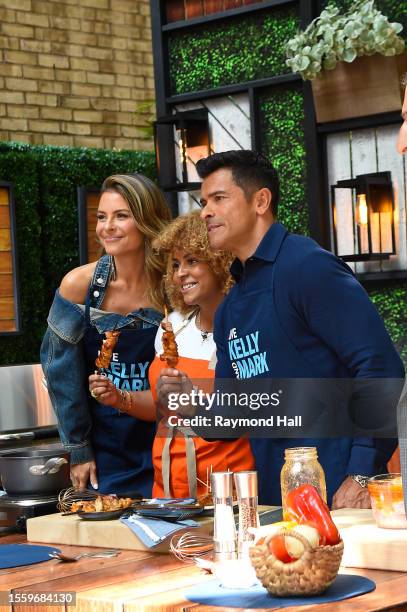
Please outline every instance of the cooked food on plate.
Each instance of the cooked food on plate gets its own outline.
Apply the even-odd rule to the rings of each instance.
[[[134,502],[134,500],[130,498],[122,498],[111,495],[101,495],[94,500],[76,501],[71,505],[71,513],[82,512],[106,512],[123,509],[131,507]]]

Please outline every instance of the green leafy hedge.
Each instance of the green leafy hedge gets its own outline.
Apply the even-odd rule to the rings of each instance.
[[[154,156],[150,152],[117,151],[63,147],[33,146],[17,143],[0,143],[0,180],[11,182],[14,187],[16,210],[17,242],[19,269],[20,303],[22,322],[22,334],[18,336],[0,336],[0,365],[38,362],[40,344],[46,325],[47,314],[55,290],[64,274],[79,264],[77,186],[98,186],[108,176],[114,173],[139,172],[154,179],[156,174]]]
[[[383,287],[378,288],[369,291],[369,295],[375,304],[385,323],[387,329],[407,369],[407,283],[398,283]]]
[[[303,102],[303,95],[301,86],[281,86],[268,89],[259,97],[261,146],[262,151],[273,163],[279,174],[281,191],[278,218],[290,231],[302,234],[308,234],[308,210],[305,193],[306,179],[306,163],[303,124],[304,115]]]
[[[289,71],[285,63],[285,42],[296,33],[299,22],[297,6],[283,9],[269,9],[265,12],[233,18],[214,24],[206,24],[203,28],[197,27],[174,33],[169,37],[169,47],[171,90],[173,94],[178,94],[214,88],[225,85],[269,77],[288,73]]]
[[[34,156],[19,157],[18,149],[0,147],[0,180],[4,180],[13,184],[16,209],[16,226],[18,257],[21,323],[25,334],[18,336],[0,336],[0,364],[12,364],[38,361],[38,352],[41,335],[46,317],[44,294],[44,281],[42,269],[41,221],[38,205],[39,201],[38,166]]]

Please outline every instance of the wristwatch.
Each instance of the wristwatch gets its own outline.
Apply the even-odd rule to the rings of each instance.
[[[363,488],[366,488],[370,477],[368,476],[360,475],[356,475],[352,474],[349,476]]]

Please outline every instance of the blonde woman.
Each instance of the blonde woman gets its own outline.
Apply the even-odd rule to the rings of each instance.
[[[120,334],[109,365],[104,374],[122,391],[145,391],[148,387],[147,371],[154,356],[154,339],[162,317],[163,296],[161,282],[163,269],[157,254],[152,250],[151,243],[171,218],[162,193],[152,181],[140,174],[113,175],[103,182],[97,215],[96,235],[106,253],[99,261],[73,269],[63,278],[48,317],[48,327],[41,349],[41,360],[52,403],[57,416],[61,440],[71,454],[71,478],[75,487],[83,488],[89,485],[103,493],[131,494],[137,491],[143,495],[150,494],[152,479],[151,447],[154,437],[153,424],[120,413],[106,402],[101,402],[96,392],[89,396],[87,381],[89,375],[95,371],[95,362],[106,331],[119,330]]]
[[[160,257],[166,264],[165,288],[168,299],[173,311],[169,316],[175,334],[179,356],[177,368],[202,385],[213,380],[216,349],[212,334],[215,311],[232,284],[229,272],[230,256],[224,253],[212,252],[209,247],[206,226],[197,213],[192,213],[183,217],[179,217],[166,227],[153,244]],[[232,470],[236,471],[253,469],[254,464],[249,442],[243,439],[209,442],[193,435],[191,431],[182,427],[172,427],[168,420],[168,414],[165,409],[158,417],[159,423],[153,447],[154,481],[153,497],[199,497],[208,492],[207,483],[210,471]],[[138,393],[133,394],[126,408],[132,413],[142,418],[155,418],[156,385],[162,369],[167,366],[161,359],[163,328],[159,328],[155,342],[156,356],[149,370],[149,377],[152,394],[149,398]],[[120,403],[119,394],[110,381],[96,375],[90,377],[90,388],[119,407]]]

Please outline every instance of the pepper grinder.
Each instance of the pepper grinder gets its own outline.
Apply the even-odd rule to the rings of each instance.
[[[233,512],[233,472],[213,472],[211,476],[211,483],[214,502],[214,548],[215,556],[214,560],[217,561],[236,558],[236,530]]]
[[[249,557],[249,549],[253,543],[254,539],[254,535],[249,532],[249,528],[259,528],[258,503],[258,480],[256,471],[242,471],[234,474],[234,478],[237,492],[239,507],[238,555],[238,559],[244,559]]]

